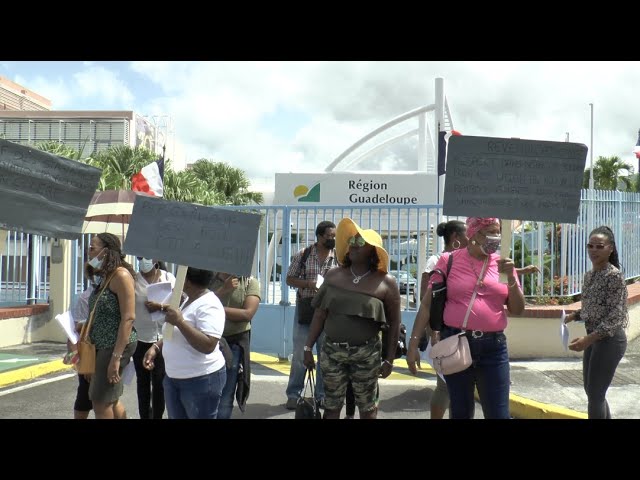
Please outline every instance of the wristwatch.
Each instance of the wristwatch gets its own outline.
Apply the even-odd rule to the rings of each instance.
[[[303,347],[303,351],[306,352],[312,352],[312,347],[310,347],[306,345]]]

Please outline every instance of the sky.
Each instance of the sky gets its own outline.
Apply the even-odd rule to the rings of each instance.
[[[1,75],[49,99],[54,110],[132,110],[143,115],[170,115],[177,140],[182,144],[188,164],[202,158],[225,162],[244,170],[255,185],[272,185],[275,172],[320,172],[353,143],[386,122],[410,110],[434,103],[434,78],[442,77],[454,128],[464,135],[556,141],[569,141],[591,146],[591,107],[593,103],[593,158],[616,155],[639,171],[633,151],[640,127],[640,62],[577,62],[567,61],[537,62],[390,61],[180,62],[136,61],[118,62],[0,61]],[[417,162],[415,137],[385,149],[368,163],[352,167],[359,170],[416,170]],[[387,138],[418,124],[412,120],[387,133]]]

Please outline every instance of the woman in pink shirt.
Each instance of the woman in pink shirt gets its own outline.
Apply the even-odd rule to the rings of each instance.
[[[512,259],[501,260],[498,252],[500,245],[500,224],[497,218],[470,217],[466,220],[469,243],[466,248],[443,254],[435,268],[446,272],[449,255],[453,255],[452,265],[447,280],[447,297],[443,317],[445,326],[438,336],[443,339],[460,332],[469,309],[468,321],[465,330],[469,343],[473,364],[464,371],[445,376],[450,398],[451,418],[473,418],[475,406],[473,387],[477,387],[485,418],[509,418],[509,359],[504,331],[507,321],[504,304],[512,314],[520,314],[524,309],[524,300]],[[437,272],[431,276],[429,288],[415,321],[407,355],[407,362],[411,372],[416,374],[416,363],[419,358],[418,341],[428,322],[432,284],[442,281],[441,275]],[[508,284],[499,283],[499,273],[507,274]],[[471,306],[474,291],[478,290]]]

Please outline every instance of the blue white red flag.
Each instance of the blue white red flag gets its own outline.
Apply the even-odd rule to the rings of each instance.
[[[133,175],[132,180],[132,185],[131,190],[135,191],[139,191],[153,196],[162,197],[163,193],[164,162],[164,158],[160,157],[154,162],[142,168],[141,171]]]

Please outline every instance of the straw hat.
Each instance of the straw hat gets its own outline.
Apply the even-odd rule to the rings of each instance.
[[[349,249],[348,242],[349,238],[358,234],[366,241],[366,243],[375,247],[379,260],[378,269],[386,273],[388,272],[389,255],[383,247],[382,237],[374,230],[370,229],[362,230],[351,218],[344,218],[339,223],[336,230],[336,251],[339,263],[344,263],[345,256]]]

